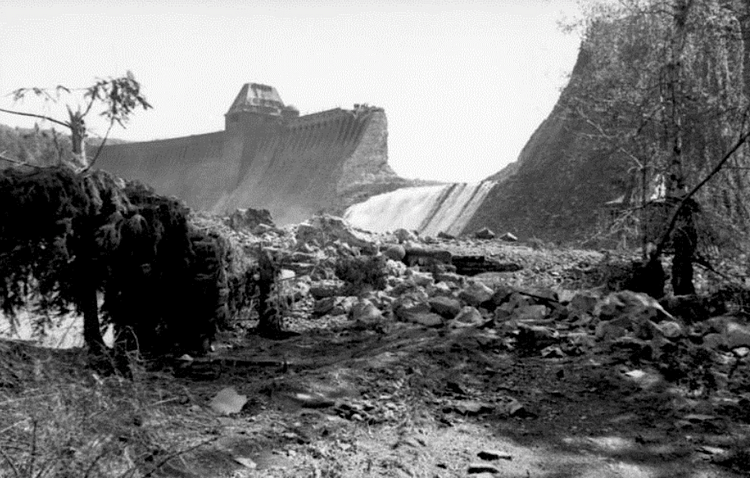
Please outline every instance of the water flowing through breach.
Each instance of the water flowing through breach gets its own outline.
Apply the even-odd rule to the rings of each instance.
[[[464,183],[456,183],[444,185],[405,188],[372,197],[362,203],[356,204],[347,209],[344,218],[356,227],[376,232],[384,232],[402,228],[417,231],[421,234],[435,236],[441,231],[453,235],[461,234],[469,221],[496,183],[492,181],[486,181],[479,183],[470,184]]]

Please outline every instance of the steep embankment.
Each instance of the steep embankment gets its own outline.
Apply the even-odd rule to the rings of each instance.
[[[268,119],[248,124],[237,130],[159,141],[106,147],[97,166],[121,176],[140,180],[151,185],[160,193],[180,197],[191,207],[216,213],[223,213],[239,208],[264,208],[270,210],[275,220],[281,224],[299,222],[320,211],[341,212],[352,203],[378,193],[391,190],[410,183],[395,174],[387,163],[387,123],[385,112],[379,108],[361,107],[354,110],[337,109],[283,121]]]
[[[597,232],[600,221],[611,213],[606,203],[627,195],[635,185],[632,173],[627,171],[634,163],[614,153],[613,141],[608,147],[600,141],[598,147],[590,138],[600,134],[571,110],[574,97],[587,98],[587,88],[595,87],[603,98],[608,96],[602,93],[609,85],[602,77],[601,71],[596,71],[590,57],[592,48],[608,47],[606,41],[595,43],[595,38],[590,36],[582,47],[568,85],[563,91],[557,104],[549,116],[530,138],[517,161],[490,178],[499,182],[467,225],[467,232],[485,226],[497,231],[509,231],[522,238],[536,237],[553,241],[581,240],[591,237]],[[737,1],[733,13],[740,25],[742,40],[733,46],[743,50],[746,65],[750,64],[750,3]],[[618,116],[618,111],[604,108],[593,112],[598,115],[596,121],[604,125]],[[685,144],[683,150],[694,158],[704,153],[699,137],[693,140],[690,150]],[[750,95],[750,67],[744,69],[746,94]],[[612,90],[612,98],[622,96],[622,91]],[[645,39],[640,47],[645,48],[649,40]],[[613,24],[608,27],[615,30],[620,26]],[[704,177],[705,170],[697,176]],[[641,125],[635,123],[633,130]]]
[[[586,126],[570,117],[564,105],[558,105],[532,136],[515,163],[490,178],[499,181],[467,224],[467,230],[474,230],[485,226],[497,231],[508,231],[523,239],[535,237],[547,240],[567,240],[583,238],[596,228],[597,221],[607,213],[605,203],[619,197],[627,187],[626,164],[609,157],[601,151],[595,149],[580,135]]]
[[[549,116],[532,135],[516,161],[490,178],[498,182],[468,223],[467,230],[474,230],[485,226],[497,231],[509,231],[521,238],[527,239],[533,237],[554,241],[584,238],[594,230],[600,217],[606,213],[605,203],[622,195],[627,186],[626,164],[613,158],[586,139],[587,125],[572,114],[566,103],[577,75],[586,74],[587,56],[582,49],[569,83]]]

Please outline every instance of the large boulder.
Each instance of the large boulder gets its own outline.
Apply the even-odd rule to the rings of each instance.
[[[658,322],[665,320],[675,320],[675,318],[663,308],[657,300],[647,294],[629,291],[626,290],[610,294],[599,300],[594,309],[594,315],[603,320],[608,320],[625,315]]]
[[[454,298],[445,296],[436,296],[429,299],[428,302],[432,311],[447,319],[452,319],[458,315],[458,313],[462,310],[460,301]]]
[[[474,282],[460,292],[459,297],[461,299],[471,306],[478,306],[491,298],[494,292],[490,287],[480,282]]]
[[[230,214],[227,220],[229,227],[237,231],[244,230],[253,231],[258,225],[265,225],[271,229],[275,226],[270,213],[267,209],[238,209]]]
[[[496,235],[493,231],[486,227],[484,227],[474,233],[474,237],[477,239],[488,240],[495,239]]]
[[[353,228],[342,218],[324,214],[312,218],[307,221],[302,223],[297,226],[295,236],[298,243],[313,243],[322,246],[338,241],[349,246],[358,248],[368,251],[374,251],[375,248],[370,236]]]

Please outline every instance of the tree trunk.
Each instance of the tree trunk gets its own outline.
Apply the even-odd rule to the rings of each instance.
[[[69,125],[71,132],[72,153],[79,163],[76,166],[82,169],[86,168],[88,165],[88,159],[86,156],[85,140],[87,132],[84,119],[80,111],[75,113],[69,109],[69,117],[70,121]]]
[[[101,334],[98,311],[98,304],[97,291],[96,287],[87,280],[85,285],[81,285],[80,298],[80,304],[79,305],[83,315],[84,324],[84,328],[83,332],[85,344],[92,353],[99,355],[105,351],[105,345]]]
[[[672,241],[674,252],[671,281],[673,289],[674,295],[690,295],[695,294],[695,289],[693,283],[693,261],[697,245],[697,234],[694,216],[698,209],[697,203],[693,199],[688,199],[683,206],[680,213],[679,224],[672,233]]]
[[[277,267],[271,255],[268,251],[261,251],[259,261],[259,282],[258,286],[259,292],[258,304],[259,322],[257,327],[257,331],[260,335],[270,337],[276,337],[282,335],[282,320],[277,307],[273,304],[272,297],[272,290],[276,280]]]

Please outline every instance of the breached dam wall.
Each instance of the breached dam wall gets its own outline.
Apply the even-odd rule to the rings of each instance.
[[[420,234],[434,236],[441,232],[456,235],[461,234],[494,185],[492,180],[474,184],[458,183],[443,185],[405,188],[372,197],[365,201],[348,208],[344,217],[355,227],[376,232],[386,232],[401,228],[418,231]]]
[[[359,107],[353,110],[337,109],[290,119],[251,114],[227,131],[167,140],[109,146],[104,148],[97,166],[125,178],[139,180],[151,185],[158,193],[180,197],[192,208],[220,214],[239,208],[267,208],[279,224],[300,222],[319,212],[339,209],[353,203],[357,188],[380,187],[388,190],[403,185],[404,181],[396,176],[387,163],[387,123],[385,112],[381,108]]]

